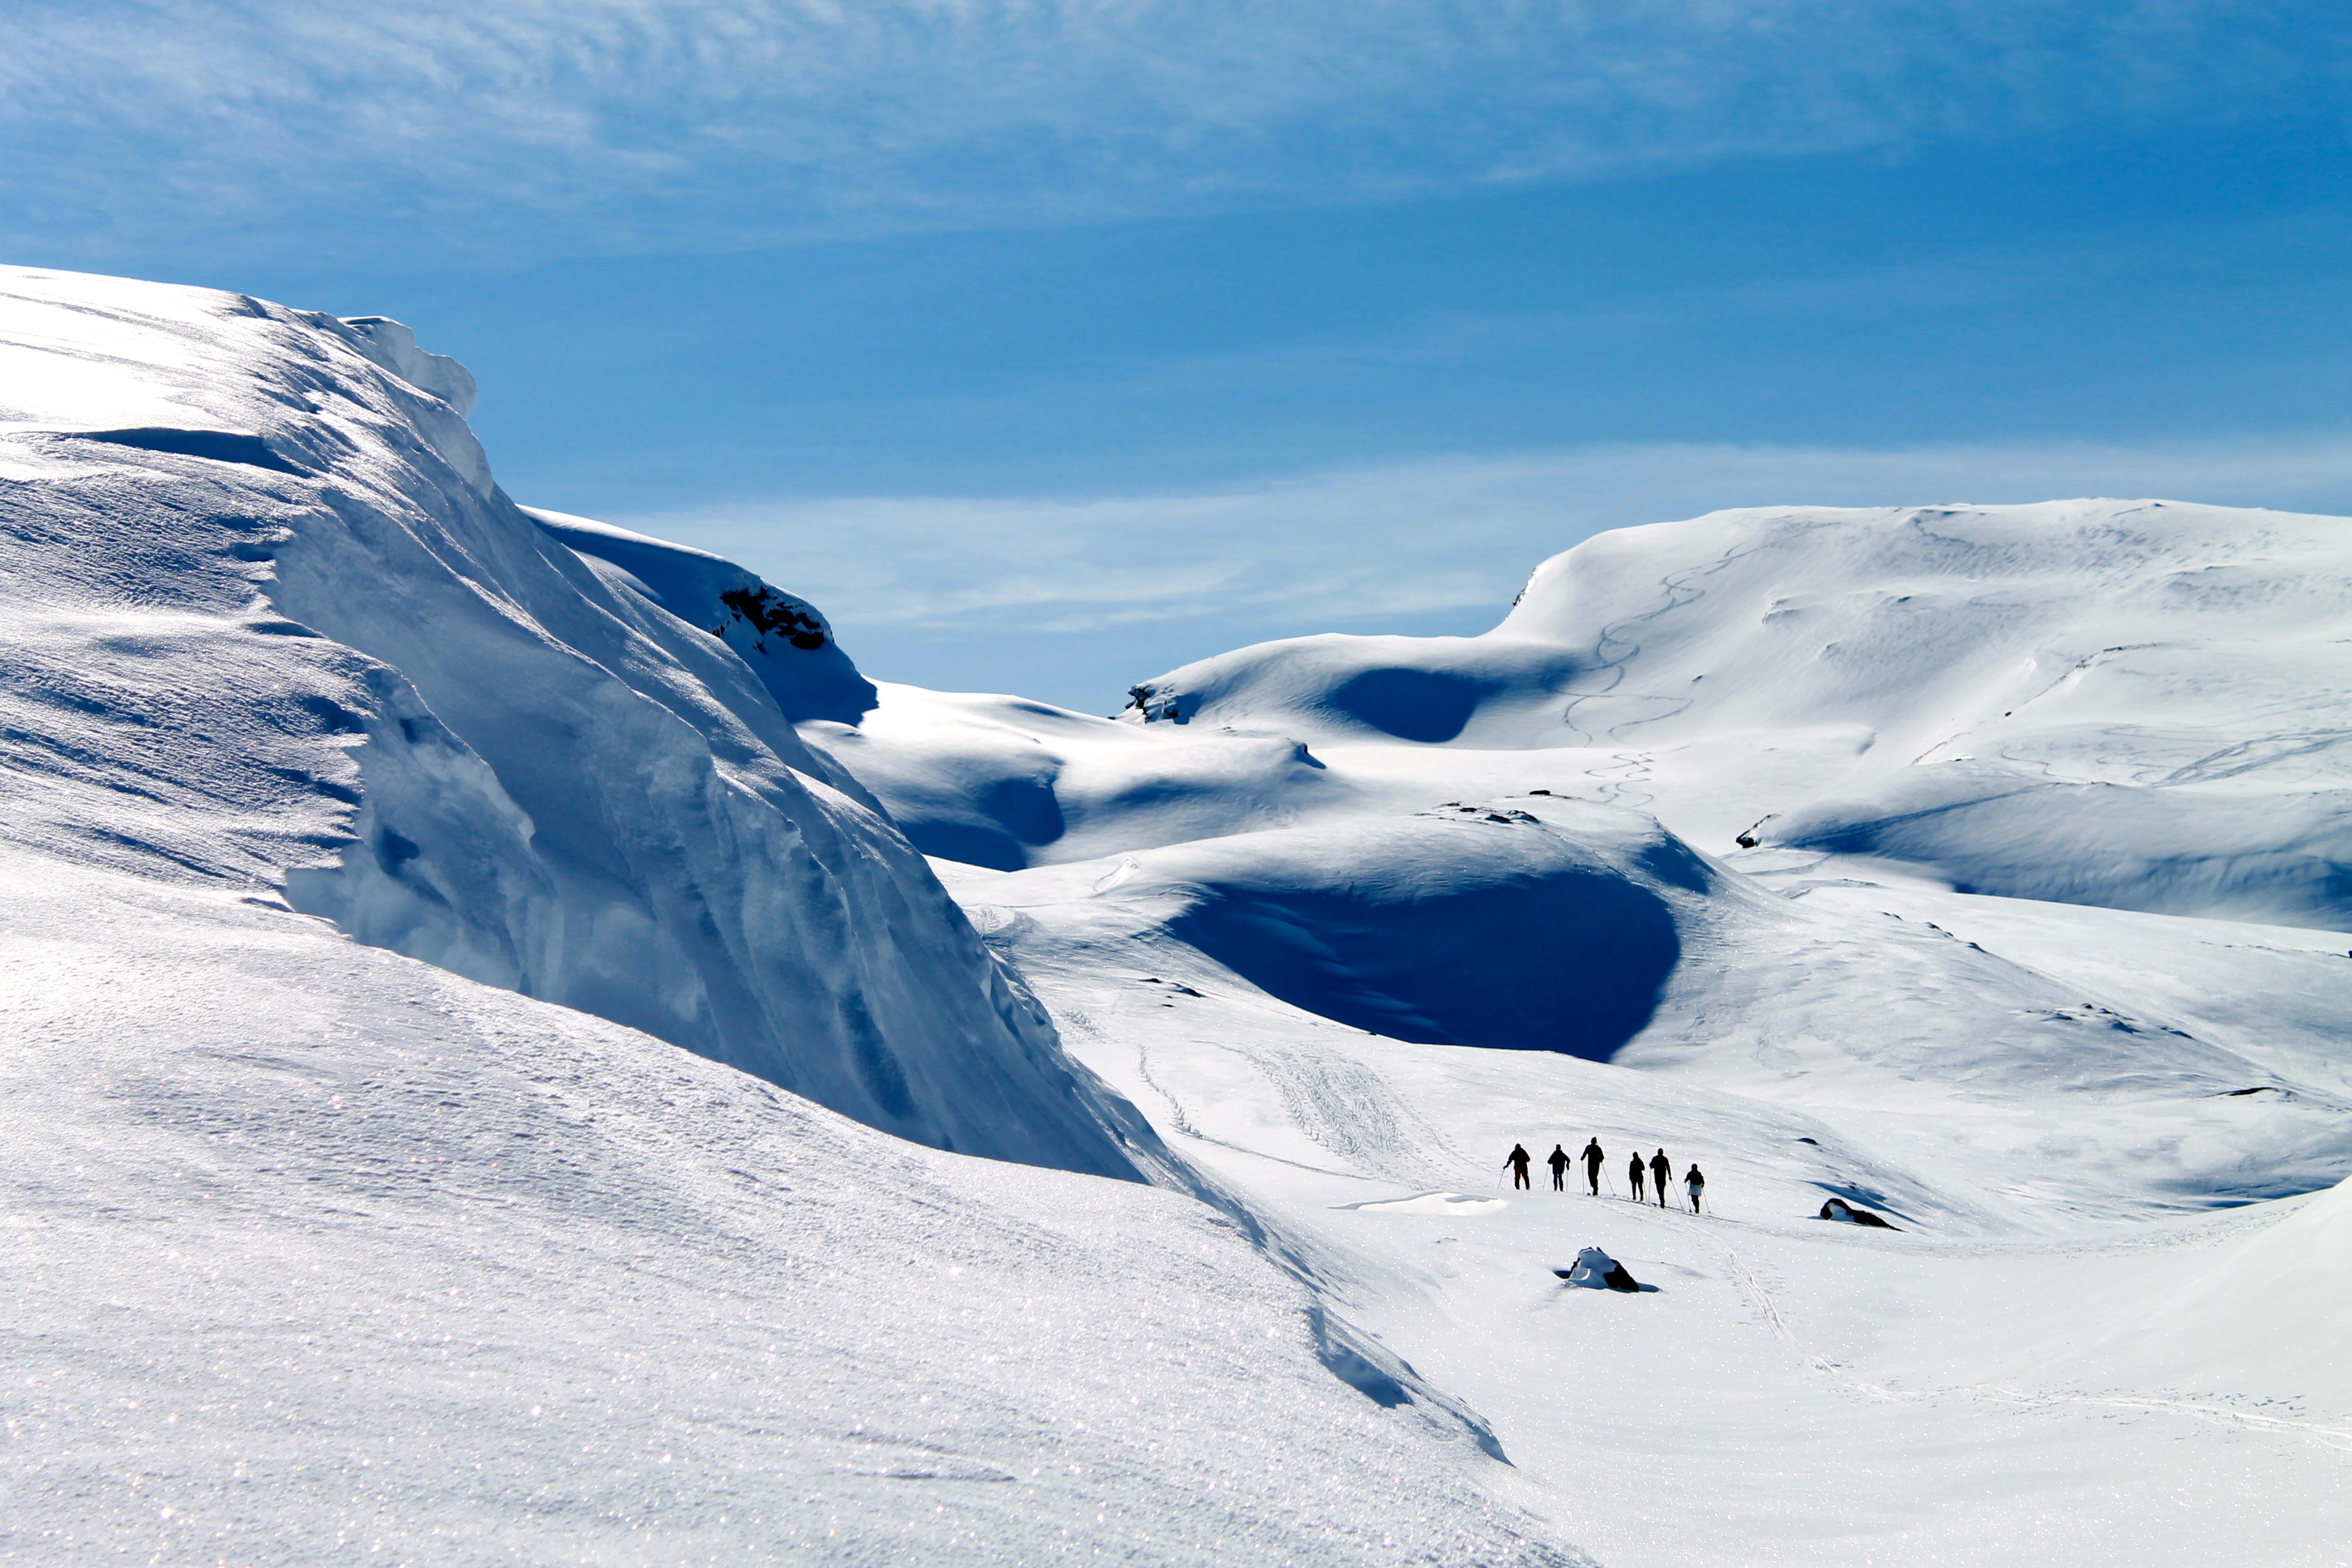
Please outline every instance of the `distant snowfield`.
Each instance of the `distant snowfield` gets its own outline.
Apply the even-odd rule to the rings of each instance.
[[[803,726],[882,797],[990,937],[1040,988],[1074,1050],[1143,1110],[1176,1152],[1313,1247],[1349,1315],[1486,1417],[1516,1465],[1570,1501],[1576,1539],[1606,1562],[1632,1564],[2352,1562],[2352,831],[2342,744],[2352,736],[2352,521],[2157,502],[2080,501],[2026,508],[1744,511],[1602,536],[1539,567],[1512,615],[1486,638],[1318,637],[1244,649],[1140,683],[1124,722],[889,686],[860,724]],[[1505,1151],[1579,1150],[1604,1145],[1604,1195],[1502,1191]],[[1655,1292],[1565,1291],[1550,1271],[1598,1245]],[[1675,1163],[1666,1208],[1630,1202],[1628,1159],[1664,1149]],[[1821,1222],[1831,1196],[1885,1215],[1894,1231]],[[1694,1161],[1709,1178],[1697,1217],[1678,1180]]]
[[[1736,512],[1604,536],[1542,565],[1497,631],[1475,639],[1320,637],[1241,650],[1143,682],[1121,721],[1006,698],[868,685],[814,607],[715,557],[507,500],[462,422],[472,379],[390,321],[341,322],[205,291],[19,270],[1,274],[0,1005],[11,1282],[0,1546],[17,1561],[1049,1563],[2168,1563],[2352,1562],[2352,521],[2153,502]],[[1604,1146],[1603,1194],[1506,1189],[1505,1151],[1577,1151]],[[1555,1276],[1591,1246],[1654,1289],[1584,1290]],[[1637,1206],[1627,1164],[1663,1149],[1675,1179]],[[1886,1216],[1890,1230],[1816,1218],[1832,1196]]]

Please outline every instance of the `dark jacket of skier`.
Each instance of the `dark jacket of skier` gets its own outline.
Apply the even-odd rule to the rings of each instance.
[[[1598,1194],[1601,1171],[1605,1156],[1595,1137],[1590,1141],[1581,1153],[1587,1168],[1588,1180],[1592,1194]]]
[[[1571,1162],[1561,1145],[1556,1143],[1554,1150],[1545,1162],[1551,1169],[1554,1191],[1564,1190],[1564,1172]]]
[[[1659,1206],[1666,1206],[1666,1196],[1671,1180],[1671,1164],[1661,1148],[1650,1162],[1650,1167],[1654,1180],[1654,1187]]]
[[[1532,1157],[1522,1145],[1516,1144],[1503,1163],[1514,1172],[1514,1188],[1526,1188],[1530,1186],[1528,1169]]]
[[[1643,1200],[1646,1167],[1643,1160],[1637,1151],[1631,1155],[1628,1170],[1630,1190],[1634,1201]]]
[[[1694,1213],[1700,1212],[1705,1179],[1698,1167],[1694,1163],[1688,1169],[1685,1181],[1688,1191],[1690,1205]]]

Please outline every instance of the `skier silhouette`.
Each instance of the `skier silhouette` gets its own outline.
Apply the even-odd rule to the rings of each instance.
[[[1643,1160],[1636,1151],[1631,1157],[1629,1167],[1629,1184],[1633,1200],[1638,1203],[1643,1201],[1645,1167]]]
[[[1592,1195],[1598,1195],[1601,1171],[1605,1155],[1595,1137],[1590,1141],[1581,1153],[1586,1165],[1589,1184]]]
[[[1523,1146],[1515,1143],[1514,1148],[1503,1163],[1513,1170],[1515,1189],[1530,1187],[1528,1169],[1531,1157]]]
[[[1554,1191],[1564,1191],[1563,1180],[1565,1169],[1570,1164],[1570,1159],[1558,1143],[1546,1162],[1551,1169]]]
[[[1654,1187],[1659,1206],[1666,1206],[1666,1197],[1671,1177],[1671,1164],[1661,1148],[1649,1163],[1654,1179]]]
[[[1696,1214],[1701,1211],[1701,1199],[1706,1179],[1694,1163],[1689,1168],[1685,1179],[1688,1192],[1691,1209]]]

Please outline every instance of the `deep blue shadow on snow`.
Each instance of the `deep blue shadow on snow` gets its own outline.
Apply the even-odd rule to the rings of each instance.
[[[137,427],[122,429],[61,433],[74,439],[92,441],[155,452],[243,465],[287,474],[299,474],[303,471],[277,453],[257,435],[213,430],[170,427]]]
[[[1442,744],[1459,735],[1482,701],[1495,690],[1496,681],[1448,671],[1403,668],[1367,669],[1347,679],[1324,700],[1330,707],[1380,731],[1410,742]]]
[[[1221,887],[1170,924],[1171,932],[1283,1001],[1345,1025],[1412,1042],[1551,1051],[1605,1061],[1646,1026],[1681,950],[1668,906],[1650,890],[1601,868],[1590,871],[1504,879],[1420,897],[1387,900],[1358,890]]]
[[[924,855],[1007,871],[1022,869],[1029,864],[1030,850],[1060,839],[1066,826],[1050,779],[1029,777],[999,778],[981,786],[971,799],[905,797],[891,802],[895,821],[910,842]]]

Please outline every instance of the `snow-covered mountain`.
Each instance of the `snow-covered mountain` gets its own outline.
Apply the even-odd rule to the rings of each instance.
[[[17,269],[0,282],[0,1022],[17,1344],[0,1411],[0,1548],[25,1561],[659,1561],[1296,1563],[1804,1563],[2343,1562],[2352,1153],[2352,939],[2343,885],[2346,521],[2158,502],[1733,512],[1601,537],[1548,563],[1482,638],[1313,637],[1234,651],[1142,683],[1119,719],[867,681],[819,608],[717,556],[507,500],[465,424],[473,378],[389,320],[337,320],[208,291]],[[1641,1288],[1588,1291],[1560,1273],[1596,1248]],[[1499,1157],[1530,1151],[1537,1191],[1504,1190]],[[1628,1191],[1654,1150],[1671,1190]]]
[[[1541,564],[1502,624],[1477,638],[1318,636],[1238,649],[1138,684],[1126,721],[1196,742],[1153,745],[1024,704],[892,690],[838,754],[879,790],[927,851],[1002,868],[1458,795],[1532,788],[1644,809],[1702,848],[1756,844],[1901,861],[1951,885],[2011,896],[2329,927],[2352,923],[2352,809],[2341,752],[2352,722],[2352,521],[2169,502],[2075,501],[2018,507],[1741,510],[1601,535]]]
[[[2352,805],[2344,751],[2352,731],[2352,521],[2163,501],[2091,500],[2025,506],[1740,510],[1606,534],[1544,563],[1496,630],[1476,638],[1313,637],[1238,650],[1144,683],[1135,716],[1280,732],[1323,743],[1374,739],[1466,748],[1559,750],[1573,786],[1652,811],[1709,848],[1757,843],[1899,860],[1962,888],[2011,896],[2330,927],[2352,923]]]
[[[1141,683],[1119,720],[884,685],[872,712],[801,727],[877,794],[1054,1010],[1072,1047],[1148,1111],[1175,1150],[1319,1254],[1349,1312],[1486,1414],[1519,1466],[1587,1504],[1579,1537],[1610,1562],[2006,1562],[2022,1540],[2062,1562],[2207,1563],[2246,1551],[2249,1508],[2269,1560],[2332,1563],[2352,1397],[2330,1345],[2352,1329],[2331,1297],[2345,1191],[2297,1206],[2352,1171],[2352,914],[2344,902],[2347,521],[2169,503],[2082,501],[2024,507],[1734,512],[1601,536],[1543,564],[1496,631],[1472,639],[1322,636],[1236,650]],[[1595,1137],[1621,1199],[1633,1150],[1706,1164],[1711,1216],[1496,1194],[1495,1156]],[[1570,1309],[1549,1274],[1594,1244],[1673,1303]],[[1710,1486],[1688,1499],[1626,1495],[1627,1475],[1697,1464]],[[1831,1197],[1892,1217],[1866,1244],[1814,1216]],[[2261,1479],[2223,1465],[2213,1443],[2262,1447]],[[1646,1329],[1678,1347],[1671,1362],[1624,1346]]]
[[[2352,700],[2327,672],[2345,662],[2352,522],[2160,503],[2074,502],[2021,509],[1735,512],[1603,536],[1544,563],[1497,629],[1475,639],[1322,636],[1240,649],[1144,683],[1119,722],[1002,698],[949,697],[887,686],[870,715],[804,724],[936,856],[1016,874],[1001,882],[958,874],[969,898],[1024,911],[998,942],[1036,971],[1055,941],[1176,942],[1244,984],[1320,1017],[1414,1043],[1553,1049],[1792,1104],[1919,1115],[1924,1157],[1951,1164],[2042,1147],[2064,1195],[2000,1221],[1954,1193],[1945,1200],[1971,1225],[2129,1209],[2167,1191],[2210,1201],[2304,1192],[2352,1173],[2352,1074],[2318,1029],[2214,1027],[2177,998],[2089,990],[2025,953],[1953,938],[1946,922],[1845,908],[1834,885],[1857,879],[2325,927],[2352,858],[2352,797],[2335,740],[2352,734]],[[2144,1131],[2083,1142],[2078,1114],[2138,1121]],[[2253,1113],[2215,1100],[2257,1085],[2277,1097]]]
[[[712,635],[730,594],[760,610],[764,585],[736,570],[590,530],[533,521],[499,492],[460,414],[473,384],[393,322],[348,323],[212,292],[18,270],[0,292],[0,458],[10,491],[5,826],[10,838],[81,863],[179,879],[234,879],[332,921],[353,938],[659,1035],[896,1133],[940,1147],[1113,1174],[1131,1170],[1119,1112],[1062,1058],[1050,1023],[979,943],[926,868],[852,779],[798,739],[775,694],[794,694],[796,714],[854,712],[861,684],[818,618],[772,653]]]

